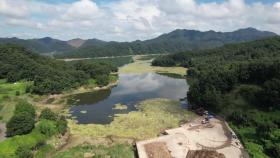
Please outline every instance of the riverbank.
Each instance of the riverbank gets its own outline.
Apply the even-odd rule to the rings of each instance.
[[[71,96],[72,95],[84,93],[97,91],[107,89],[109,89],[117,85],[118,83],[118,79],[114,80],[112,80],[108,85],[101,87],[100,87],[96,85],[88,85],[79,87],[79,88],[64,92],[61,94],[45,96],[44,99],[40,99],[42,100],[38,102],[34,102],[37,107],[39,108],[43,108],[47,107],[54,110],[55,111],[59,111],[66,112],[69,107],[69,105],[67,105],[67,97]]]

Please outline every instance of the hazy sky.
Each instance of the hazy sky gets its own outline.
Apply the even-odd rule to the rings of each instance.
[[[179,0],[0,0],[0,37],[39,38],[48,36],[64,40],[75,38],[84,38],[82,39],[96,38],[104,40],[129,41],[139,39],[147,39],[155,37],[163,33],[169,32],[175,29],[192,29],[204,31],[208,30],[223,31],[230,31],[247,27],[254,27],[258,29],[272,31],[280,34],[280,0]]]

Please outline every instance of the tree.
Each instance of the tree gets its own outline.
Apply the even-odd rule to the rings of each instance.
[[[210,87],[210,88],[205,90],[205,92],[202,97],[203,107],[206,107],[204,108],[209,109],[215,111],[220,111],[221,109],[219,108],[221,104],[221,96],[220,92],[215,89],[214,87]]]
[[[36,113],[35,109],[32,104],[29,103],[25,101],[20,101],[20,102],[16,104],[16,106],[15,110],[14,115],[19,115],[17,114],[25,113],[30,116],[30,117],[35,118]]]
[[[29,114],[25,112],[23,113],[18,113],[13,116],[6,125],[7,129],[6,133],[8,137],[11,137],[17,135],[21,135],[30,133],[34,127],[35,121],[34,117]]]
[[[57,128],[59,133],[63,135],[66,133],[67,129],[67,121],[65,117],[64,116],[60,116],[58,120],[57,121]]]
[[[275,78],[271,80],[265,82],[263,86],[264,90],[262,95],[263,97],[263,104],[267,105],[268,107],[272,107],[278,109],[280,109],[280,79],[275,79]]]
[[[54,121],[46,120],[41,120],[38,125],[38,128],[41,133],[47,136],[51,136],[55,135],[58,131],[56,125]]]
[[[42,110],[40,116],[39,115],[40,120],[43,119],[50,120],[54,121],[57,120],[57,116],[58,118],[57,114],[56,114],[49,109],[50,108],[46,108]]]
[[[273,123],[271,122],[264,122],[259,124],[258,125],[256,131],[258,136],[262,138],[267,139],[269,138],[272,131],[276,128],[278,127]]]
[[[19,146],[16,151],[15,154],[20,158],[33,158],[33,155],[31,151],[28,147],[23,146]]]
[[[235,111],[230,115],[228,119],[233,123],[238,126],[248,126],[249,124],[249,119],[247,113],[240,110],[236,110],[238,111]]]
[[[96,83],[101,86],[105,86],[109,84],[109,76],[107,75],[100,75],[96,76]]]
[[[273,148],[272,150],[273,150],[271,154],[276,158],[280,158],[280,143],[276,143]]]

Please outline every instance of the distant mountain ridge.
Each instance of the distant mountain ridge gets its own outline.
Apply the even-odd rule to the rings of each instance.
[[[145,54],[170,53],[174,53],[197,49],[205,49],[217,47],[232,43],[246,42],[268,37],[277,36],[275,33],[266,31],[260,31],[254,28],[244,28],[246,29],[241,29],[231,32],[227,32],[205,31],[205,32],[194,30],[178,29],[173,31],[169,33],[163,34],[153,39],[141,41],[139,40],[131,42],[113,42],[115,41],[108,42],[97,39],[93,39],[83,40],[78,38],[67,41],[63,41],[55,39],[48,37],[38,39],[34,39],[26,40],[15,38],[0,38],[0,43],[15,43],[27,47],[27,48],[39,53],[54,53],[57,57],[64,58],[92,57],[109,56],[131,55],[136,54]]]
[[[13,37],[15,38],[0,38],[0,44],[11,43],[11,44],[15,44],[26,47],[26,48],[31,50],[37,53],[41,53],[42,54],[47,53],[51,53],[66,52],[74,50],[74,48],[65,41],[63,41],[55,39],[48,37],[37,39],[30,39],[26,40],[17,38]]]
[[[83,45],[83,44],[87,41],[79,38],[75,39],[73,39],[66,42],[71,46],[75,48],[78,48]]]

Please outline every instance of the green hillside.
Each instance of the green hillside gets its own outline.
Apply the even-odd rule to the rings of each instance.
[[[33,85],[27,88],[29,92],[37,93],[38,94],[57,93],[86,84],[87,84],[90,79],[94,79],[101,85],[105,84],[106,85],[109,80],[109,75],[111,71],[116,71],[115,67],[108,64],[102,63],[98,63],[82,61],[77,62],[73,63],[67,63],[63,61],[60,61],[34,53],[27,49],[20,46],[8,44],[9,45],[0,45],[0,79],[5,79],[9,82],[12,83],[24,80],[33,82]]]
[[[280,152],[280,71],[280,37],[275,37],[262,40],[238,44],[224,46],[219,48],[201,51],[193,51],[166,56],[160,57],[153,61],[153,65],[160,66],[169,66],[182,65],[188,68],[188,74],[191,85],[188,94],[188,100],[191,104],[192,108],[196,108],[203,107],[220,115],[229,121],[231,125],[236,131],[243,142],[247,151],[253,158],[264,157],[268,157],[279,158]]]

